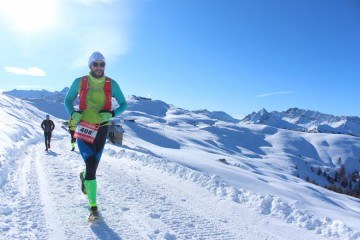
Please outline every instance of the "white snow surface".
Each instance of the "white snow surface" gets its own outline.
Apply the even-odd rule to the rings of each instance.
[[[168,240],[183,239],[247,239],[251,240],[274,239],[360,239],[360,199],[332,192],[294,176],[295,165],[305,172],[305,160],[319,166],[335,166],[340,155],[346,165],[355,169],[359,167],[360,140],[356,137],[338,134],[302,133],[261,125],[248,125],[205,118],[208,115],[194,115],[172,106],[168,108],[161,102],[152,101],[148,103],[129,99],[129,108],[119,120],[126,131],[123,146],[107,143],[97,172],[98,188],[98,204],[102,220],[93,224],[86,222],[89,213],[87,197],[81,193],[79,174],[84,168],[84,163],[78,151],[70,152],[70,134],[61,127],[62,119],[52,118],[56,125],[52,139],[51,150],[46,153],[40,124],[46,113],[19,99],[0,94],[0,121],[2,125],[0,139],[0,239],[164,239]],[[123,121],[132,118],[137,122]]]

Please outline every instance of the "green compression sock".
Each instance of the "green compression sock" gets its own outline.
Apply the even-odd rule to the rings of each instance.
[[[85,180],[85,186],[89,202],[90,206],[90,207],[98,205],[96,203],[96,196],[97,184],[96,179],[92,180]]]

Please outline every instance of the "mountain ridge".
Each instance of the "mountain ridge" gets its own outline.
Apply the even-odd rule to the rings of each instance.
[[[260,111],[252,113],[243,118],[240,122],[245,123],[263,124],[280,128],[313,133],[322,133],[345,134],[360,137],[360,118],[355,116],[338,116],[321,113],[317,111],[307,110],[296,108],[289,108],[288,110],[281,112],[275,111],[269,112],[262,108]]]
[[[188,125],[194,127],[194,133],[199,130],[217,138],[219,143],[204,139],[209,145],[231,154],[243,154],[252,158],[263,158],[264,152],[262,148],[269,146],[263,139],[258,139],[259,143],[263,142],[263,146],[260,145],[255,148],[249,145],[246,141],[242,140],[244,131],[247,135],[249,130],[244,127],[248,125],[251,129],[258,125],[262,130],[260,134],[273,134],[280,131],[276,129],[289,130],[302,133],[311,133],[318,134],[325,133],[336,134],[340,133],[357,137],[360,120],[356,117],[340,117],[313,111],[296,108],[291,108],[283,112],[274,111],[270,113],[263,108],[259,112],[250,114],[241,120],[236,119],[232,117],[224,112],[218,111],[211,112],[205,109],[191,111],[174,106],[163,101],[132,95],[127,98],[128,104],[128,109],[119,117],[114,119],[116,124],[120,124],[120,122],[137,122],[137,125],[128,123],[128,132],[133,132],[135,135],[146,130],[147,134],[142,136],[144,140],[162,147],[179,148],[179,143],[175,140],[170,140],[170,136],[162,136],[149,130],[149,127],[156,128],[160,125],[164,130],[165,128],[186,129]],[[3,94],[21,98],[39,109],[60,119],[67,120],[68,116],[63,104],[68,88],[65,88],[61,91],[51,92],[44,90],[39,91],[15,90],[8,92]],[[345,164],[350,171],[356,170],[357,168],[355,163],[348,164],[356,161],[356,153],[350,157],[351,161],[341,156],[343,154],[336,154],[339,156],[324,156],[327,160],[321,158],[317,149],[300,154],[304,158],[313,159],[330,163],[331,168],[333,172],[341,166],[336,163],[338,158],[343,158],[342,164]],[[313,143],[309,142],[302,147],[306,148],[312,147]],[[290,152],[296,156],[296,153],[292,150],[284,150]],[[287,139],[289,143],[295,140]],[[356,119],[349,123],[349,119]],[[115,108],[117,103],[113,101]],[[253,137],[259,138],[252,133]],[[235,138],[240,138],[234,142]],[[163,142],[168,142],[164,146]],[[297,135],[294,139],[298,139]],[[316,167],[321,166],[316,164]]]
[[[337,116],[312,110],[307,110],[294,107],[284,111],[276,111],[268,112],[265,108],[261,109],[257,112],[250,113],[242,119],[237,119],[222,111],[209,111],[204,109],[189,111],[163,102],[162,107],[163,110],[176,112],[187,113],[193,115],[194,119],[205,117],[208,117],[213,120],[206,122],[211,125],[214,124],[217,120],[234,123],[257,124],[262,124],[279,128],[297,131],[313,133],[321,133],[344,134],[360,137],[360,118],[356,116]],[[36,105],[40,109],[53,115],[59,118],[67,119],[69,117],[64,109],[60,113],[57,111],[52,111],[46,103],[47,102],[52,102],[62,104],[69,88],[65,86],[64,90],[52,92],[45,90],[13,90],[3,92],[4,94],[20,98]],[[140,101],[161,101],[133,95],[128,98]],[[198,124],[195,120],[193,124]]]

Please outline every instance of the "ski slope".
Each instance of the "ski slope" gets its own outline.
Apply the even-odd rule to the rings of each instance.
[[[79,152],[70,152],[70,137],[64,134],[53,139],[51,151],[45,153],[42,139],[15,152],[13,157],[14,167],[8,171],[8,180],[1,189],[0,202],[0,211],[4,216],[0,218],[1,239],[163,239],[264,239],[300,239],[324,239],[321,235],[264,215],[231,200],[220,198],[191,179],[184,178],[177,174],[157,169],[154,157],[143,155],[108,144],[98,169],[98,203],[102,221],[93,224],[86,222],[89,213],[86,195],[81,194],[79,174],[84,165]],[[187,170],[194,176],[202,177],[202,175],[194,170]],[[162,166],[168,164],[173,170],[176,164],[163,162]],[[178,165],[179,169],[185,168]]]

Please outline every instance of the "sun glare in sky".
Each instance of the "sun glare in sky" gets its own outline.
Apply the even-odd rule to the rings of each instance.
[[[0,13],[5,19],[9,25],[11,29],[17,32],[40,32],[49,30],[55,25],[56,21],[55,21],[57,14],[57,6],[56,1],[52,0],[0,0]]]

